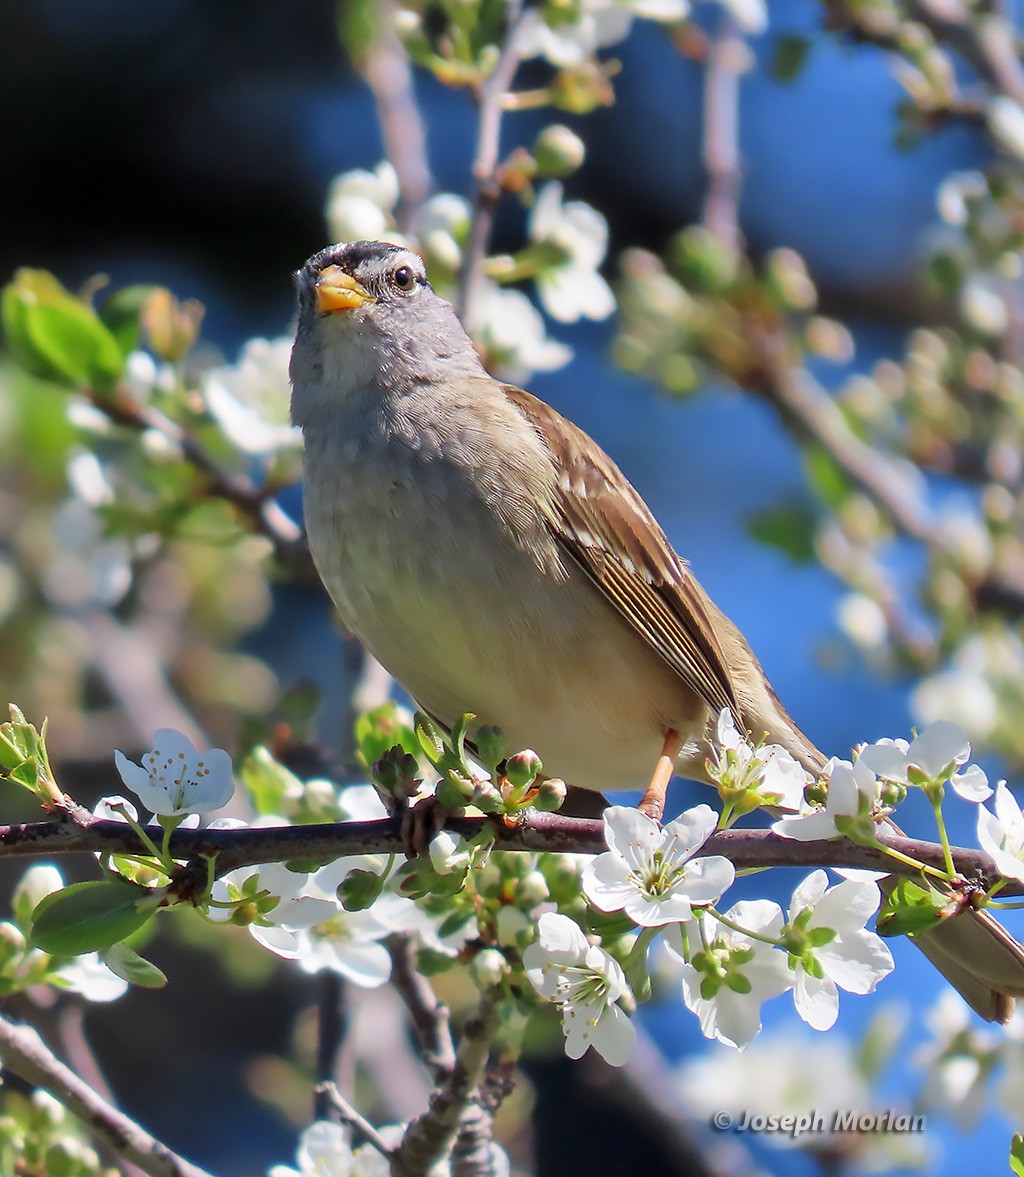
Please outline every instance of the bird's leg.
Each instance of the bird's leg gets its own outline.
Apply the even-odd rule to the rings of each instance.
[[[677,758],[683,746],[683,740],[676,731],[670,729],[666,733],[661,754],[657,763],[649,785],[637,807],[642,812],[660,823],[663,816],[667,789],[675,770]]]
[[[427,795],[420,798],[410,805],[407,803],[403,813],[400,834],[401,841],[407,858],[422,857],[428,855],[430,842],[440,831],[451,815],[451,811],[441,804],[434,795]]]

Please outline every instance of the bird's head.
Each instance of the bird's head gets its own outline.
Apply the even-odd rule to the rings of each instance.
[[[299,315],[291,363],[293,420],[302,426],[326,411],[351,391],[372,388],[401,392],[403,387],[448,378],[460,372],[480,373],[482,365],[452,306],[431,288],[422,258],[412,250],[384,242],[361,241],[331,245],[311,257],[296,273]]]

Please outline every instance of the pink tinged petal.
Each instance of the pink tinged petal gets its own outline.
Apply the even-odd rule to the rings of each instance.
[[[956,724],[946,721],[938,721],[931,724],[913,740],[906,756],[909,762],[916,765],[929,777],[935,778],[951,763],[964,764],[970,755],[970,744],[964,731]]]
[[[893,959],[889,948],[879,936],[866,930],[858,933],[841,937],[816,951],[816,957],[829,978],[846,991],[858,994],[865,994],[873,991],[879,981],[893,969]]]
[[[815,906],[826,891],[828,883],[828,878],[825,871],[820,869],[814,871],[798,884],[794,890],[789,908],[789,918],[793,921],[805,908]]]
[[[837,1019],[838,1013],[838,992],[833,982],[826,977],[820,980],[805,973],[803,969],[797,968],[794,989],[794,1003],[798,1014],[806,1023],[816,1030],[823,1031],[830,1029]]]
[[[960,797],[969,802],[977,804],[984,803],[994,792],[989,785],[987,776],[979,766],[971,765],[964,772],[954,775],[950,782],[953,788]]]
[[[666,826],[662,832],[663,838],[662,846],[665,853],[677,858],[688,858],[707,841],[717,826],[717,814],[707,805],[700,805],[686,811]]]

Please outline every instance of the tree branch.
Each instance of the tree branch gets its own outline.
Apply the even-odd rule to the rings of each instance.
[[[506,94],[511,85],[519,60],[517,41],[523,14],[522,0],[506,0],[507,22],[505,39],[494,71],[482,88],[479,106],[479,120],[476,153],[473,170],[477,185],[466,248],[463,256],[459,280],[458,311],[463,323],[467,321],[476,303],[482,277],[482,265],[488,246],[495,216],[502,192],[499,176],[500,129]]]
[[[421,1177],[435,1160],[443,1154],[457,1134],[461,1118],[483,1077],[493,1038],[501,1019],[497,991],[489,990],[482,994],[479,1006],[464,1026],[454,1066],[450,1074],[435,1092],[428,1111],[410,1125],[400,1145],[392,1154],[392,1177]]]
[[[404,1001],[420,1050],[422,1061],[435,1085],[441,1083],[450,1075],[455,1065],[456,1057],[450,1030],[448,1007],[439,1001],[428,979],[417,970],[415,961],[416,945],[413,939],[405,934],[394,934],[384,941],[392,958],[391,983]]]
[[[72,1112],[95,1138],[129,1161],[150,1177],[211,1177],[207,1172],[185,1160],[149,1134],[131,1119],[107,1101],[56,1057],[32,1027],[15,1023],[0,1014],[0,1057],[6,1068],[34,1086],[45,1089]]]
[[[177,830],[169,841],[173,857],[195,864],[213,856],[218,876],[239,867],[277,861],[330,859],[359,854],[403,854],[400,818],[371,821],[328,823],[265,828]],[[890,859],[880,847],[858,845],[841,838],[803,842],[785,838],[765,829],[734,829],[714,834],[702,847],[701,855],[726,855],[738,869],[781,867],[809,868],[838,866],[880,870],[895,875],[914,875],[914,869]],[[93,818],[87,811],[77,809],[75,818],[0,826],[0,858],[39,857],[63,853],[147,854],[146,848],[126,823]],[[606,850],[602,821],[531,811],[517,826],[506,826],[502,820],[485,817],[451,818],[444,828],[469,839],[487,829],[493,832],[498,850],[595,854]],[[880,831],[879,843],[926,865],[944,869],[943,851],[939,844]],[[957,847],[952,850],[954,863],[960,875],[988,886],[1000,878],[990,858],[982,850]],[[1006,879],[1001,895],[1024,895],[1024,883]]]

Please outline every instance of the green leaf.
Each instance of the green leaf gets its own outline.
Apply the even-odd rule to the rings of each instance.
[[[814,537],[816,515],[807,503],[790,502],[756,511],[748,517],[746,530],[751,537],[762,543],[780,550],[796,563],[809,563],[815,559]]]
[[[803,449],[803,464],[807,477],[816,493],[826,506],[833,509],[837,508],[845,501],[852,489],[851,483],[828,451],[823,447],[816,445],[809,445]]]
[[[157,892],[117,879],[106,879],[78,883],[45,897],[37,906],[33,914],[32,944],[53,955],[73,956],[92,951],[103,951],[137,931],[155,914]]]
[[[944,917],[944,912],[949,902],[936,892],[927,891],[912,881],[904,879],[899,881],[885,896],[876,921],[876,932],[883,937],[923,933],[936,926]]]
[[[419,754],[420,748],[416,735],[412,728],[401,720],[395,703],[388,702],[358,716],[353,727],[360,759],[365,768],[371,766],[395,745],[400,745],[405,753],[415,756]]]
[[[163,988],[167,982],[166,975],[156,966],[142,957],[125,943],[119,941],[102,953],[102,960],[116,975],[131,984],[144,988]]]
[[[775,39],[774,54],[770,69],[775,80],[782,83],[789,83],[795,80],[803,70],[808,60],[812,46],[808,38],[798,34],[784,34]]]
[[[1014,1177],[1024,1177],[1024,1135],[1017,1133],[1012,1137],[1009,1157],[1010,1169]]]
[[[4,289],[0,303],[0,316],[11,351],[22,364],[36,375],[70,386],[88,385],[104,392],[111,390],[123,372],[124,356],[114,336],[88,304],[72,295],[49,272],[24,268],[17,271],[12,282]]]
[[[258,745],[246,756],[239,769],[239,775],[257,813],[261,815],[283,813],[285,799],[293,801],[303,795],[304,789],[303,781],[276,760],[266,746]]]

